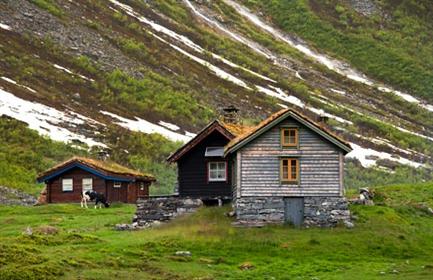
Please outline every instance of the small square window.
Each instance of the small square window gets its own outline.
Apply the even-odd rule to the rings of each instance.
[[[209,162],[208,165],[208,181],[211,182],[226,181],[227,179],[227,174],[226,162]]]
[[[298,146],[298,129],[296,128],[283,128],[281,131],[281,143],[283,147],[294,147]]]
[[[121,188],[121,182],[114,182],[113,187],[116,188]]]
[[[73,179],[71,178],[67,178],[69,179],[62,179],[62,191],[65,192],[69,192],[73,191]]]

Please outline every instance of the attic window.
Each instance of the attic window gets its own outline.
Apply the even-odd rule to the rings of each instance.
[[[283,147],[294,147],[298,146],[298,129],[296,128],[283,128],[281,131],[281,143]]]
[[[113,187],[116,188],[121,188],[121,182],[114,182]]]
[[[205,157],[223,157],[224,153],[224,147],[207,147],[205,153]]]

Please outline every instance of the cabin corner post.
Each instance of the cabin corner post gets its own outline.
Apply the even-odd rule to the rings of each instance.
[[[236,162],[237,160],[236,169],[237,167],[236,174],[236,197],[238,200],[241,196],[241,178],[242,166],[241,168],[242,162],[242,157],[240,149],[236,154]]]
[[[342,152],[340,152],[339,157],[339,176],[340,192],[340,196],[344,196],[345,192],[344,183],[344,156]]]

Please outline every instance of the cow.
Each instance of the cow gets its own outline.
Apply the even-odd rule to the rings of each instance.
[[[102,204],[107,208],[110,206],[105,197],[104,194],[100,193],[97,192],[92,190],[93,191],[86,191],[84,194],[88,196],[90,201],[95,201],[95,210],[97,207],[99,203],[99,208],[102,208]]]

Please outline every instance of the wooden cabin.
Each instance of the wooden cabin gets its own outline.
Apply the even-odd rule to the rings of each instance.
[[[239,134],[244,131],[244,127],[234,123],[216,120],[209,124],[191,140],[171,155],[167,160],[169,163],[177,163],[178,169],[178,196],[183,197],[200,198],[205,201],[218,199],[227,200],[231,200],[232,196],[232,166],[230,161],[224,157],[224,147]],[[232,120],[224,119],[228,121]]]
[[[234,169],[234,180],[232,180],[233,196],[233,203],[238,221],[242,222],[277,223],[288,222],[298,225],[306,224],[324,226],[333,225],[339,220],[348,219],[350,214],[343,196],[344,155],[352,150],[349,144],[326,129],[322,125],[315,122],[296,111],[291,109],[284,109],[274,114],[254,128],[232,139],[226,146],[224,156],[231,159],[231,165]]]
[[[155,181],[154,177],[125,167],[112,162],[102,161],[80,157],[74,157],[40,174],[37,179],[41,184],[43,181],[46,185],[46,199],[48,203],[81,202],[81,195],[83,191],[92,190],[104,194],[109,202],[136,203],[137,199],[141,197],[147,197],[149,194],[149,186]]]

